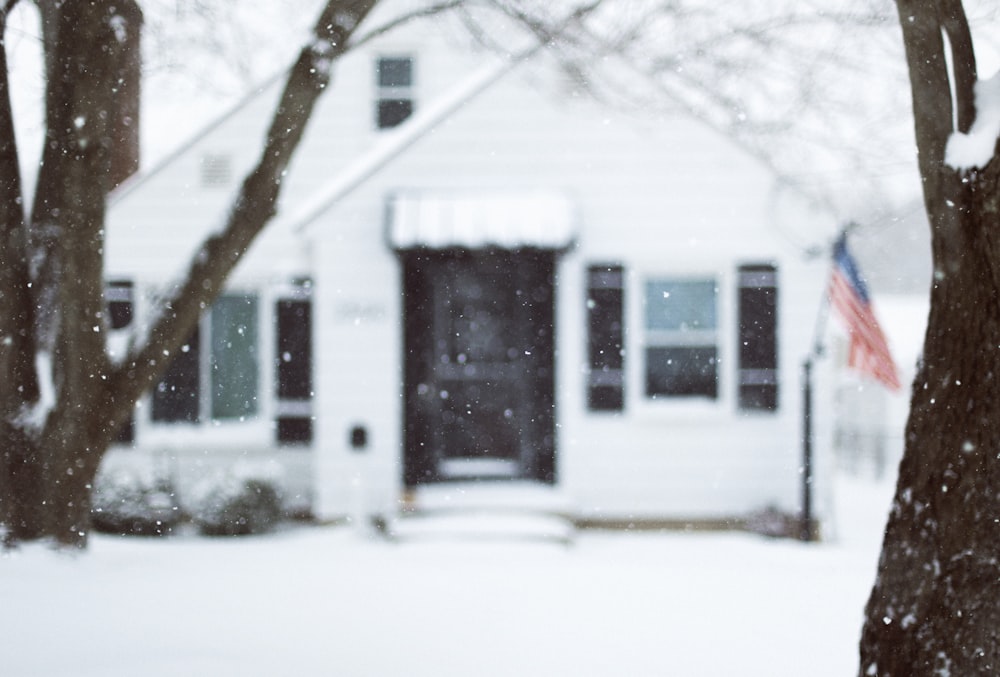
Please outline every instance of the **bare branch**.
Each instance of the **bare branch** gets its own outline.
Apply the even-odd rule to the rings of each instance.
[[[311,43],[304,47],[290,72],[270,126],[258,164],[245,179],[222,232],[208,239],[192,260],[185,278],[171,297],[165,301],[145,343],[135,346],[112,377],[112,391],[126,394],[124,398],[134,400],[162,374],[168,362],[163,356],[173,354],[181,345],[197,322],[203,310],[211,304],[222,290],[227,277],[274,214],[288,164],[299,144],[315,104],[329,83],[331,63],[348,50],[351,36],[375,4],[377,0],[329,0],[316,23]],[[108,427],[114,429],[125,420],[128,410],[117,408]]]
[[[376,27],[357,38],[351,41],[351,47],[355,48],[365,44],[378,37],[389,32],[402,25],[416,19],[431,17],[457,8],[465,5],[467,0],[449,0],[405,13]]]

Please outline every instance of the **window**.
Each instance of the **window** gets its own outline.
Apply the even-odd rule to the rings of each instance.
[[[376,62],[376,77],[377,91],[375,116],[377,129],[386,129],[395,127],[410,117],[414,109],[412,92],[413,80],[413,59],[409,57],[381,57]]]
[[[107,305],[109,324],[110,329],[115,330],[123,329],[129,326],[133,317],[133,282],[125,280],[114,280],[108,282],[105,288],[105,298]]]
[[[668,397],[702,397],[715,399],[718,395],[717,302],[718,289],[715,279],[659,278],[648,280],[645,286],[646,376],[646,395],[651,398]]]
[[[213,420],[238,419],[255,415],[258,409],[257,300],[254,296],[221,296],[214,304],[211,311],[211,351],[209,357],[211,384],[211,413]]]
[[[276,363],[277,407],[276,438],[279,443],[292,444],[309,444],[313,438],[311,400],[313,392],[312,378],[311,301],[306,297],[279,300],[276,305],[276,340],[277,350]],[[305,287],[300,296],[305,296]]]
[[[624,406],[623,364],[624,358],[623,304],[624,268],[619,265],[596,265],[588,268],[587,279],[588,357],[589,369],[587,383],[587,407],[593,411],[621,411]]]
[[[738,406],[744,410],[775,411],[778,407],[777,360],[777,274],[775,266],[767,264],[741,266],[739,270],[738,307],[739,319],[738,374]]]
[[[258,351],[258,301],[253,295],[224,295],[217,300],[207,315],[176,354],[163,377],[152,391],[152,420],[158,422],[183,422],[196,423],[203,420],[238,420],[256,415],[258,411],[259,356]]]

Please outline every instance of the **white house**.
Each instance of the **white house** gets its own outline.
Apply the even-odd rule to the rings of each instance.
[[[159,387],[137,408],[130,441],[114,447],[107,463],[150,462],[185,485],[215,468],[246,460],[280,464],[290,503],[326,520],[356,511],[391,516],[441,488],[528,487],[580,523],[737,523],[763,511],[798,514],[802,489],[801,361],[809,353],[827,262],[806,259],[785,234],[788,227],[817,230],[816,215],[775,213],[776,177],[700,122],[685,118],[649,119],[604,108],[577,91],[544,50],[512,66],[498,56],[465,48],[448,22],[438,18],[391,32],[351,52],[337,64],[331,91],[324,95],[288,175],[278,217],[252,248]],[[242,177],[252,165],[280,89],[277,81],[262,88],[163,163],[136,176],[114,194],[110,207],[106,258],[112,321],[119,335],[148,315],[149,301],[174,284],[201,240],[221,224]],[[817,473],[815,516],[824,517],[826,489]],[[822,463],[826,448],[820,433],[816,453]]]

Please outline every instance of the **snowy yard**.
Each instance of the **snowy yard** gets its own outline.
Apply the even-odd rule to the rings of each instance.
[[[58,555],[36,545],[0,557],[0,672],[6,677],[212,675],[456,675],[643,675],[813,677],[854,675],[863,606],[872,582],[891,489],[887,483],[842,478],[837,485],[838,517],[835,536],[827,543],[810,545],[743,534],[582,532],[570,546],[543,541],[417,539],[400,543],[364,539],[350,529],[296,527],[265,537],[222,539],[187,536],[166,540],[97,536],[84,556]]]

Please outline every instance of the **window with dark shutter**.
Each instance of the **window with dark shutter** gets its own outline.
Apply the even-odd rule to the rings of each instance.
[[[740,409],[752,411],[776,411],[778,406],[777,289],[777,268],[770,264],[743,265],[739,269],[738,308],[739,320],[738,373],[738,404]]]
[[[624,268],[619,265],[595,265],[588,268],[586,307],[588,322],[588,357],[589,367],[587,389],[587,407],[593,411],[621,411],[624,407],[624,381],[623,374],[624,352],[623,290],[624,284]]]

